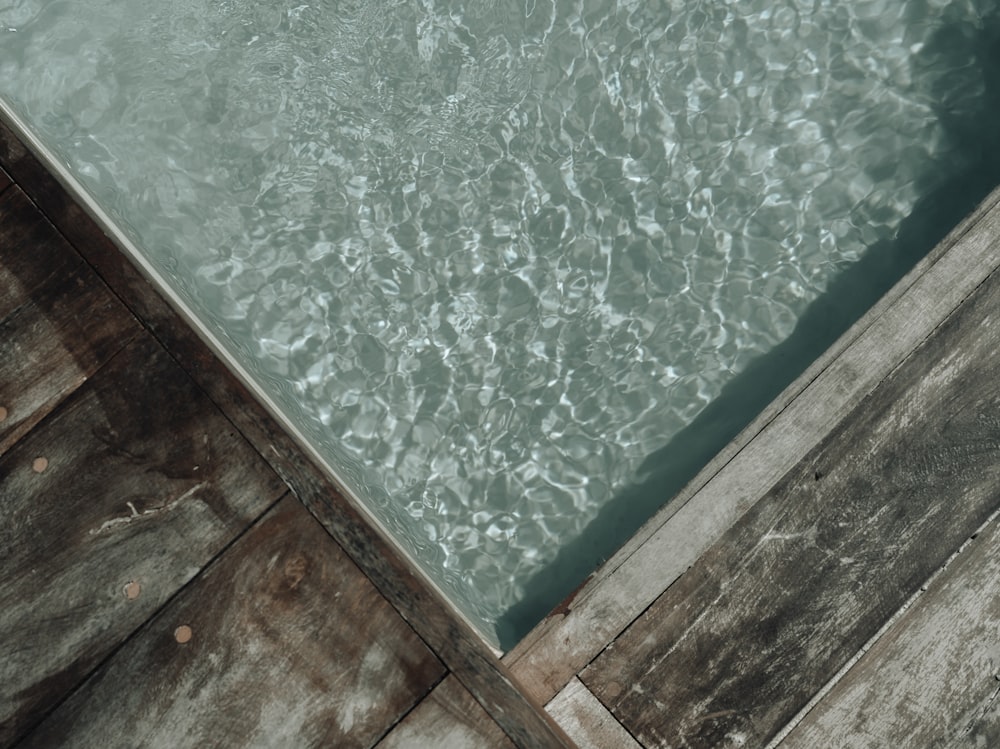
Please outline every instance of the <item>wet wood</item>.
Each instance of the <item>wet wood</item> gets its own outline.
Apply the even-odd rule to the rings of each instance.
[[[581,675],[581,680],[645,746],[760,746],[777,733],[1000,504],[1000,377],[1000,327],[994,318],[1000,306],[1000,280],[995,272],[910,358],[850,414]]]
[[[120,745],[154,747],[370,747],[441,679],[445,669],[296,499],[287,497],[133,638],[22,744],[27,747]]]
[[[0,504],[3,508],[0,545],[4,552],[4,574],[0,584],[0,742],[5,745],[33,725],[263,511],[287,489],[173,360],[145,333],[127,347],[0,458]]]
[[[642,749],[640,745],[586,687],[575,677],[546,707],[547,711],[567,733],[580,749],[606,749],[610,747],[617,749]]]
[[[377,749],[410,749],[416,747],[425,747],[437,749],[513,749],[514,746],[497,723],[493,720],[454,676],[449,676],[440,684],[377,745]]]
[[[1000,546],[1000,525],[994,520],[955,561],[930,583],[929,587],[779,745],[784,748],[880,746],[895,747],[995,746],[1000,735],[1000,705],[996,704],[1000,688]]]
[[[137,321],[16,187],[0,196],[0,402],[4,418],[0,420],[0,455],[112,357],[141,329]]]
[[[258,402],[243,383],[230,373],[174,310],[67,194],[4,124],[0,122],[0,164],[14,178],[132,310],[155,334],[219,407],[291,487],[308,508],[484,708],[521,747],[547,747],[572,745],[562,732],[549,718],[539,702],[527,695],[491,649],[471,627],[452,612],[450,605],[409,563],[390,540],[377,531],[365,511],[343,494],[300,446]]]
[[[827,435],[841,419],[863,399],[1000,264],[1000,192],[999,188],[887,296],[815,363],[728,448],[705,468],[680,497],[661,512],[568,601],[539,625],[503,661],[536,700],[548,701],[668,588],[761,497]]]

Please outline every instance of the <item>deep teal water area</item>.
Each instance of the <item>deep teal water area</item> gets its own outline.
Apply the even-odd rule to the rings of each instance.
[[[60,1],[0,0],[0,94],[126,233],[388,529],[486,635],[508,647],[620,545],[998,182],[999,18],[993,1],[809,1],[375,0],[270,3],[127,0]]]

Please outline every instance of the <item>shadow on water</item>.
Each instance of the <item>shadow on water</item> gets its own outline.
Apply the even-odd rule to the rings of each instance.
[[[808,307],[790,337],[754,362],[725,386],[719,397],[707,406],[692,423],[644,461],[640,482],[622,491],[575,540],[563,546],[555,560],[525,585],[525,596],[496,623],[502,649],[510,649],[561,600],[565,599],[582,579],[613,554],[638,528],[682,489],[729,442],[985,198],[1000,181],[1000,11],[993,11],[975,28],[964,22],[942,27],[916,56],[914,76],[935,108],[945,130],[945,160],[932,165],[920,187],[922,195],[893,240],[876,243],[860,259],[832,281],[826,292]]]

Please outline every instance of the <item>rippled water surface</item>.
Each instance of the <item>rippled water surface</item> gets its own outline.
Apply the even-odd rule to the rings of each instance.
[[[981,95],[981,82],[960,59],[935,65],[925,49],[940,33],[974,34],[989,3],[936,0],[555,0],[274,0],[0,1],[0,91],[149,256],[425,568],[485,630],[524,596],[524,586],[617,495],[638,480],[639,465],[693,420],[731,378],[790,334],[807,305],[874,243],[891,240],[926,188],[958,168],[941,119],[940,82],[952,75],[957,98]]]

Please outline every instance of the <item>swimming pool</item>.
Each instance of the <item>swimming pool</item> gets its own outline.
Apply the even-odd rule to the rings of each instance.
[[[911,263],[962,210],[945,211],[940,225],[914,223],[929,196],[970,206],[990,186],[980,152],[955,122],[977,117],[988,95],[978,41],[993,10],[987,1],[729,2],[537,0],[203,3],[187,0],[72,3],[11,0],[0,6],[0,97],[142,251],[147,261],[428,574],[490,638],[508,646],[632,532]]]

